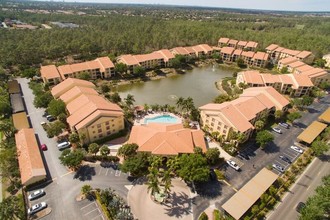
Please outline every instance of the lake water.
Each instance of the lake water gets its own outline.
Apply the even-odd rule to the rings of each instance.
[[[176,75],[175,76],[157,80],[140,83],[118,86],[117,90],[123,100],[128,94],[134,95],[135,105],[152,104],[166,104],[175,105],[176,103],[177,97],[192,97],[196,107],[206,104],[213,100],[221,92],[216,87],[215,83],[225,77],[232,76],[233,71],[216,67],[209,66],[207,67],[195,68],[192,70],[188,71],[184,74]]]

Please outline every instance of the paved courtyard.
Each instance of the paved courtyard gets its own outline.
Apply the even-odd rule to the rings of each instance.
[[[192,201],[191,194],[189,189],[185,183],[179,179],[173,179],[172,182],[171,194],[169,199],[167,203],[163,204],[158,204],[152,201],[150,197],[150,193],[147,192],[147,185],[136,185],[132,187],[128,194],[128,202],[131,207],[133,213],[135,218],[139,219],[148,220],[164,220],[173,219],[192,220]]]

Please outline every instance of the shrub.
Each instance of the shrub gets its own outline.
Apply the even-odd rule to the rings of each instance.
[[[221,220],[220,213],[221,212],[217,209],[216,208],[213,212],[213,220]]]
[[[111,216],[106,206],[101,201],[100,195],[98,191],[96,191],[95,194],[98,205],[101,206],[103,212],[109,220],[112,220]]]
[[[198,219],[201,220],[208,220],[208,217],[206,213],[204,212],[203,212]]]

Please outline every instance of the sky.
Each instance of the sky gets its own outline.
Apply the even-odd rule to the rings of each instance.
[[[66,2],[86,2],[117,3],[150,4],[178,5],[195,6],[199,6],[231,8],[252,9],[274,10],[297,11],[326,11],[330,12],[330,0],[63,0]],[[55,0],[53,1],[59,1]]]

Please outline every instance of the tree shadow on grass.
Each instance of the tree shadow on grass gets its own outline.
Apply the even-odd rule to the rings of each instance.
[[[90,181],[92,180],[92,176],[94,176],[96,175],[95,168],[88,165],[84,165],[80,167],[76,172],[73,178],[75,179],[79,179],[81,181]]]
[[[175,192],[171,193],[166,203],[162,205],[166,206],[165,210],[167,215],[173,217],[179,218],[183,216],[191,214],[191,198],[185,193],[182,192],[178,193]]]

